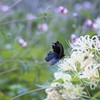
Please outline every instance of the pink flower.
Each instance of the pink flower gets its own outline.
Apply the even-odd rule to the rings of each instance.
[[[3,5],[2,7],[1,5],[1,10],[4,12],[6,12],[11,8],[7,5]]]
[[[25,41],[21,38],[18,38],[19,45],[20,43],[22,45],[24,42]]]
[[[90,9],[91,9],[92,5],[91,2],[87,1],[86,0],[83,4],[83,8]]]
[[[26,47],[27,46],[27,42],[25,41],[23,41],[25,40],[20,37],[19,36],[17,40],[18,42],[22,47]]]
[[[27,46],[27,42],[24,42],[22,45],[22,47],[26,47]]]
[[[79,15],[75,12],[71,15],[73,15],[73,17],[77,17]]]
[[[75,5],[75,9],[76,11],[80,11],[82,9],[82,5],[80,3],[76,3]]]
[[[72,34],[71,37],[71,42],[73,43],[77,41],[78,37],[74,34]]]
[[[94,22],[89,19],[86,19],[88,20],[84,23],[89,27],[93,27]]]
[[[96,34],[100,35],[100,18],[97,18],[94,23],[93,26],[94,31],[95,29]]]
[[[48,25],[45,23],[41,24],[38,24],[37,28],[41,31],[47,31],[48,29]]]
[[[36,19],[36,15],[35,17],[34,15],[30,13],[31,14],[27,14],[26,16],[27,20],[32,20]]]
[[[64,14],[68,13],[68,9],[62,6],[61,6],[59,7],[58,8],[58,12]]]

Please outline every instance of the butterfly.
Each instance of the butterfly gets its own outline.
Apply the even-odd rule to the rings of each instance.
[[[52,46],[53,51],[51,51],[47,54],[47,58],[46,56],[45,59],[47,62],[50,62],[50,65],[54,65],[55,64],[61,59],[65,56],[64,51],[64,49],[61,43],[60,44],[58,40],[57,42],[53,43]]]

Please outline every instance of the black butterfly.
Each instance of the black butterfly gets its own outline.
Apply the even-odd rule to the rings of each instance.
[[[59,60],[65,56],[64,54],[64,50],[62,44],[57,41],[58,42],[53,43],[52,46],[53,51],[50,51],[45,59],[48,63],[50,60],[50,64],[53,65],[59,61]]]

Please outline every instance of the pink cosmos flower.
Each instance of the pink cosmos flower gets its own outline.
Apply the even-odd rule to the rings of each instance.
[[[41,31],[47,31],[48,29],[48,25],[45,23],[41,23],[43,24],[38,24],[37,28]]]
[[[32,20],[36,19],[36,15],[35,17],[34,15],[30,13],[26,15],[27,20]]]
[[[20,46],[25,47],[27,46],[27,42],[25,42]]]
[[[68,13],[68,9],[62,6],[61,6],[59,7],[58,8],[58,13],[64,14]]]
[[[7,5],[3,5],[2,7],[1,5],[1,10],[4,12],[6,12],[11,8]]]
[[[73,43],[77,41],[78,37],[74,34],[72,34],[71,37],[71,42]]]
[[[19,44],[23,47],[26,47],[28,45],[26,41],[24,41],[24,38],[23,40],[20,36],[17,40]]]
[[[79,15],[75,12],[71,15],[73,15],[73,17],[77,17]]]
[[[89,19],[87,19],[85,23],[88,27],[93,27],[94,22]]]

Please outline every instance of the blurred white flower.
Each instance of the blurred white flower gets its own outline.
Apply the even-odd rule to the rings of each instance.
[[[55,79],[57,80],[62,79],[65,83],[67,81],[71,81],[71,76],[70,75],[65,73],[61,71],[57,71],[59,72],[55,72],[54,75]]]
[[[82,96],[80,95],[83,95],[83,89],[85,88],[79,85],[73,85],[72,83],[66,82],[68,83],[65,83],[62,85],[63,87],[61,94],[62,94],[62,98],[66,100],[80,100],[78,99]]]
[[[57,65],[58,66],[60,70],[65,71],[67,71],[70,70],[68,71],[75,70],[77,69],[74,67],[72,67],[71,63],[74,62],[70,59],[72,58],[64,58],[64,59],[58,62]]]
[[[62,100],[61,95],[60,97],[60,93],[59,95],[56,90],[52,90],[46,93],[48,94],[46,99],[44,100]]]
[[[70,82],[64,82],[66,83],[62,83],[61,85],[54,88],[50,88],[46,89],[46,93],[48,94],[46,99],[44,100],[64,100],[62,99],[67,100],[80,100],[78,99],[82,96],[80,95],[84,95],[85,92],[83,92],[84,87],[83,87],[79,85],[74,85]]]
[[[62,85],[58,82],[53,82],[55,83],[51,83],[51,87],[54,88],[61,86]]]
[[[12,47],[12,45],[10,44],[6,44],[5,47],[7,49],[11,49]]]
[[[91,90],[94,90],[97,86],[100,81],[96,79],[91,79],[88,83],[90,86]]]
[[[69,13],[68,12],[68,9],[62,6],[58,7],[58,13],[65,14]]]
[[[48,25],[45,23],[41,24],[38,24],[37,28],[41,31],[47,31],[48,29]]]
[[[79,73],[79,78],[86,78],[90,80],[91,79],[99,78],[99,75],[98,68],[100,65],[100,64],[94,64],[92,63],[91,65],[91,63],[87,65],[84,69],[84,70]]]

